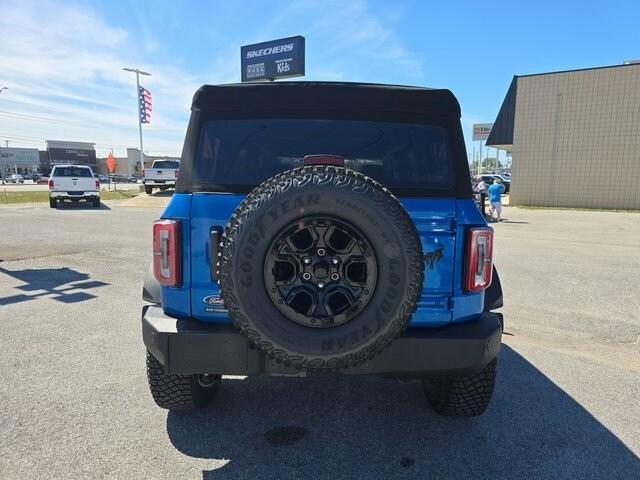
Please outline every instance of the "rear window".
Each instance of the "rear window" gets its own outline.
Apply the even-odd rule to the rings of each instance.
[[[179,167],[179,162],[173,161],[155,161],[152,168],[159,169],[178,169]]]
[[[396,123],[338,120],[292,119],[253,119],[249,120],[212,120],[203,124],[198,144],[192,182],[200,185],[215,185],[223,187],[255,186],[276,174],[303,165],[303,159],[306,155],[317,154],[339,155],[345,159],[345,166],[369,176],[391,189],[443,189],[453,187],[454,179],[453,159],[447,131],[444,127],[421,124]]]
[[[52,176],[59,177],[93,177],[92,171],[88,168],[76,167],[55,167],[53,171]]]

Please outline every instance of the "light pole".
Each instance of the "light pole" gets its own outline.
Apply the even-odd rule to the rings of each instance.
[[[137,87],[136,92],[136,96],[138,107],[138,122],[139,130],[140,152],[140,175],[142,175],[144,168],[143,140],[142,139],[141,117],[140,104],[140,90],[139,75],[150,76],[151,74],[144,71],[138,69],[128,68],[123,68],[124,71],[130,72],[134,72],[136,75],[136,83]]]
[[[8,90],[8,87],[6,86],[4,86],[0,88],[0,92],[1,94],[4,90]]]

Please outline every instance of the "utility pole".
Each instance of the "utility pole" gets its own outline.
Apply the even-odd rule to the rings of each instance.
[[[138,110],[138,123],[139,131],[140,153],[140,175],[142,175],[144,168],[144,162],[143,145],[141,121],[140,98],[140,90],[139,75],[150,76],[151,74],[136,68],[135,69],[129,68],[123,68],[124,71],[130,72],[134,72],[136,75],[136,95]]]

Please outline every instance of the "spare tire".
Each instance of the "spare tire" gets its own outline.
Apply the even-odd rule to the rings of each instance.
[[[372,179],[350,169],[330,166],[307,166],[288,171],[276,176],[254,189],[236,209],[224,231],[220,268],[220,284],[225,306],[236,326],[257,347],[272,357],[296,368],[308,370],[332,370],[345,368],[366,361],[392,342],[408,325],[422,290],[423,272],[421,243],[414,225],[399,201],[384,187]]]

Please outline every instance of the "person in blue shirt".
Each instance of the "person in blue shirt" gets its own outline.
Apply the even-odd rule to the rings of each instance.
[[[490,208],[489,210],[490,218],[495,219],[494,212],[497,213],[497,221],[502,221],[501,216],[502,210],[501,195],[505,192],[505,187],[503,186],[498,178],[495,178],[492,185],[488,189]]]

